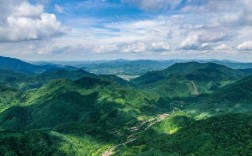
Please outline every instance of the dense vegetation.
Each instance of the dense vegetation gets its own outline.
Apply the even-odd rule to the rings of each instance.
[[[164,155],[224,155],[247,155],[251,154],[252,146],[252,139],[251,135],[252,131],[252,116],[244,114],[232,114],[217,116],[206,119],[196,121],[192,118],[184,115],[180,113],[176,113],[167,119],[157,124],[150,129],[144,132],[138,137],[136,141],[118,150],[119,155]]]
[[[207,93],[211,93],[219,88],[228,84],[230,84],[243,77],[247,75],[239,70],[236,70],[220,65],[212,63],[205,63],[201,64],[196,62],[188,62],[190,63],[176,64],[166,69],[161,71],[151,72],[147,73],[140,77],[131,81],[135,84],[141,86],[142,89],[156,93],[164,97],[172,98],[177,97],[188,97]]]
[[[252,153],[252,96],[252,78],[250,69],[237,70],[213,63],[199,63],[195,62],[185,63],[178,63],[160,71],[149,72],[129,82],[114,75],[97,75],[72,67],[43,66],[33,65],[14,59],[10,59],[11,63],[21,64],[16,70],[6,62],[1,64],[0,79],[0,155],[81,155],[101,155],[107,152],[111,155],[165,155],[248,155]],[[139,67],[150,62],[136,61],[133,65],[139,64]],[[131,63],[126,61],[117,70]],[[158,66],[155,61],[153,67]]]

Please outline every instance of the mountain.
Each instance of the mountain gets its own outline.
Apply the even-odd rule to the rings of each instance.
[[[31,78],[33,74],[30,74],[21,72],[8,69],[0,69],[0,84],[4,85],[9,87],[18,88],[23,84],[21,83],[25,83],[26,80]]]
[[[133,83],[148,91],[154,92],[164,97],[174,98],[175,97],[183,97],[194,96],[206,93],[210,93],[224,85],[231,83],[245,76],[245,74],[240,71],[229,68],[225,66],[212,63],[204,63],[191,62],[187,63],[177,63],[161,71],[149,72],[131,81]]]
[[[19,99],[22,92],[14,88],[7,87],[3,85],[0,85],[0,94],[1,92],[0,101],[0,112],[7,108],[12,106],[15,105],[19,104]]]
[[[89,72],[97,74],[110,74],[122,76],[130,76],[130,79],[134,78],[134,77],[142,75],[150,71],[159,71],[171,66],[176,63],[183,63],[192,62],[207,63],[209,62],[218,64],[226,66],[233,69],[241,69],[252,68],[252,63],[245,63],[227,60],[177,60],[179,59],[173,60],[128,60],[118,59],[120,60],[102,61],[83,61],[61,62],[54,62],[54,63],[59,65],[60,66],[73,66],[77,68],[81,68]]]
[[[149,72],[131,81],[134,82],[136,84],[141,85],[154,83],[161,80],[166,78],[170,76],[177,75],[186,75],[191,74],[193,77],[193,74],[202,73],[202,74],[205,72],[212,72],[212,73],[216,72],[220,73],[224,75],[225,73],[228,77],[233,78],[238,78],[242,76],[242,73],[238,71],[232,69],[225,66],[212,63],[202,63],[194,62],[191,62],[187,63],[177,63],[161,71]]]
[[[66,78],[72,80],[76,80],[86,76],[95,77],[95,75],[80,69],[76,70],[70,71],[64,69],[58,68],[60,69],[49,69],[42,73],[36,76],[36,79],[47,82],[51,80],[63,78]]]
[[[224,61],[226,60],[221,61],[220,59],[220,61],[214,60],[212,61],[210,61],[210,62],[223,65],[233,69],[243,69],[252,68],[252,63],[245,63],[233,61],[227,61],[229,60]]]
[[[177,63],[160,71],[149,72],[129,82],[112,74],[98,75],[79,69],[68,67],[56,66],[52,68],[44,69],[38,73],[22,71],[8,68],[0,68],[0,155],[64,155],[68,156],[77,155],[101,155],[105,156],[114,155],[201,155],[249,155],[251,151],[252,134],[251,129],[252,118],[251,114],[252,110],[252,77],[249,69],[232,69],[222,65],[210,63],[187,62],[189,63]],[[114,69],[123,72],[131,68],[133,73],[137,73],[136,68],[140,70],[151,67],[148,63],[155,63],[143,60],[131,62],[135,67],[125,68],[130,61],[124,60],[113,61],[114,64],[107,71]],[[116,67],[122,65],[121,69]]]
[[[48,65],[38,66],[40,65],[35,65],[28,63],[25,62],[18,59],[6,57],[0,56],[0,67],[3,69],[9,69],[21,72],[32,73],[37,73],[42,72],[49,68],[56,67],[54,66]]]
[[[194,99],[181,101],[181,102],[185,104],[183,106],[183,110],[190,114],[199,118],[216,115],[216,114],[229,113],[242,113],[246,112],[248,113],[252,111],[252,105],[251,103],[252,99],[252,95],[251,91],[252,87],[252,76],[248,76],[232,84],[223,87],[217,90],[217,91],[210,95],[203,95],[198,97]]]
[[[92,77],[96,77],[96,75],[87,72],[83,70],[76,70],[70,71],[60,68],[52,68],[48,69],[44,72],[39,74],[29,73],[23,73],[21,72],[8,69],[0,69],[0,85],[1,83],[7,86],[23,90],[36,89],[40,87],[44,84],[52,80],[63,78],[67,78],[71,80],[75,80],[88,76]]]
[[[89,135],[96,139],[108,142],[110,141],[115,142],[125,138],[130,132],[129,127],[133,126],[149,116],[153,115],[162,109],[161,107],[163,102],[159,96],[142,92],[131,88],[125,88],[115,83],[97,78],[85,77],[75,81],[62,79],[51,81],[37,90],[24,93],[20,98],[20,103],[17,105],[11,106],[0,114],[0,125],[1,129],[13,131],[28,131],[31,129],[46,129],[63,134],[75,135],[82,136]]]
[[[126,155],[137,155],[141,156],[158,155],[163,156],[172,155],[176,156],[185,155],[246,155],[251,152],[252,131],[252,116],[248,114],[230,114],[212,117],[207,119],[201,120],[195,120],[189,116],[179,113],[175,113],[163,121],[153,126],[139,135],[135,140],[135,141],[126,145],[123,145],[115,149],[114,154],[119,156]]]
[[[252,75],[252,68],[247,68],[245,69],[240,69],[238,70],[246,75]]]
[[[98,63],[86,64],[83,65],[83,69],[93,73],[100,74],[126,75],[131,76],[138,76],[143,74],[149,71],[161,70],[175,63],[173,62],[175,61],[162,61],[142,60],[131,61],[127,60],[116,60],[114,61],[110,61]]]
[[[85,71],[81,69],[73,70],[68,70],[60,68],[49,68],[44,72],[39,74],[25,73],[20,72],[7,69],[0,69],[0,84],[4,84],[6,86],[15,88],[23,90],[36,89],[40,87],[44,84],[52,80],[63,78],[69,79],[72,80],[76,80],[85,77],[101,78],[108,81],[113,81],[111,82],[117,83],[123,86],[131,87],[135,86],[133,84],[125,80],[113,75],[96,75]]]

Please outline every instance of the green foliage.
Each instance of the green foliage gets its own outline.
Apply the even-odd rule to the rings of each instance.
[[[0,132],[0,155],[5,156],[19,156],[36,155],[40,156],[47,155],[58,155],[58,156],[67,154],[60,150],[59,150],[61,142],[61,140],[60,139],[43,132],[37,131],[31,131],[29,132],[24,133],[4,132]]]
[[[131,83],[112,75],[96,75],[80,70],[73,70],[52,69],[40,74],[23,73],[4,69],[0,71],[0,155],[78,155],[97,156],[112,147],[120,144],[113,153],[119,155],[161,156],[172,155],[176,156],[181,155],[247,155],[252,152],[251,129],[251,115],[245,115],[252,112],[251,98],[252,80],[251,76],[244,78],[244,72],[228,68],[224,66],[210,63],[194,63],[177,64],[159,72],[150,72],[132,81],[139,86],[132,85]],[[150,124],[164,113],[172,114],[160,122]],[[126,145],[122,144],[131,139],[135,140]],[[242,114],[229,114],[231,113],[244,113]]]
[[[251,153],[252,149],[251,143],[252,139],[252,116],[243,114],[230,114],[226,115],[218,116],[203,120],[195,121],[191,119],[185,119],[185,116],[180,116],[176,115],[171,117],[173,119],[165,120],[158,124],[154,126],[139,136],[136,141],[130,144],[122,150],[126,156],[129,152],[133,155],[140,154],[145,154],[150,149],[154,149],[161,152],[161,155],[165,153],[171,153],[181,155],[245,155]],[[169,134],[170,127],[166,125],[178,126],[176,121],[174,122],[174,118],[180,123],[182,123],[181,127],[177,132],[173,134]]]
[[[211,93],[219,88],[223,86],[231,83],[245,76],[242,72],[224,66],[211,63],[203,63],[203,64],[195,62],[191,62],[189,63],[175,64],[162,71],[151,72],[147,73],[140,77],[131,81],[145,90],[156,93],[163,97],[170,98],[195,96],[206,93]]]
[[[19,102],[19,97],[21,96],[22,92],[16,89],[8,87],[1,85],[0,86],[0,94],[1,92],[0,101],[0,112],[10,107],[18,104]]]
[[[242,113],[246,112],[248,113],[252,111],[252,107],[251,103],[252,99],[252,95],[251,91],[252,87],[252,77],[250,76],[249,76],[234,83],[223,87],[218,90],[212,94],[208,95],[203,95],[196,98],[186,99],[181,99],[181,102],[185,104],[184,105],[183,110],[187,111],[189,113],[194,116],[198,116],[198,118],[203,118],[199,116],[201,116],[204,114],[207,116],[209,116],[226,113],[235,113],[239,112]]]

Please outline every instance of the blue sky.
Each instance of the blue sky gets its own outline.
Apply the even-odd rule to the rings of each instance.
[[[139,0],[30,0],[0,0],[0,55],[20,58],[26,60],[95,60],[128,59],[228,59],[248,62],[252,62],[252,28],[252,0]]]

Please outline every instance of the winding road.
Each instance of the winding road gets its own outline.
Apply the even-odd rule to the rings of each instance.
[[[160,114],[162,115],[158,115],[158,117],[152,118],[145,121],[141,123],[137,126],[132,127],[130,128],[133,132],[132,134],[128,136],[128,139],[124,142],[116,145],[106,151],[101,155],[104,156],[111,156],[114,152],[115,149],[121,146],[124,146],[136,140],[138,134],[147,130],[157,123],[160,122],[165,119],[170,115],[168,114]]]

